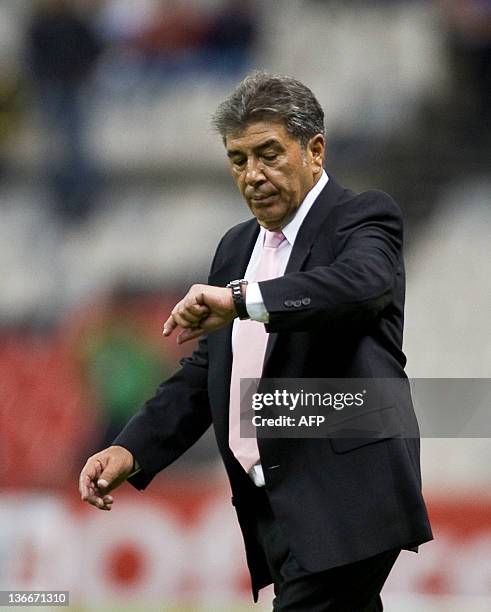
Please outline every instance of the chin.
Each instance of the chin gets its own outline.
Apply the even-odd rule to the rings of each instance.
[[[275,230],[281,228],[282,226],[283,217],[267,216],[255,215],[257,220],[260,225],[266,229],[271,230]]]
[[[282,225],[280,221],[264,220],[260,220],[258,219],[259,224],[267,230],[271,231],[275,231],[281,229]]]

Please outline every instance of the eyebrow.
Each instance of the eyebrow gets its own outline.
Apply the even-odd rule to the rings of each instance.
[[[282,147],[278,140],[274,139],[270,139],[254,147],[254,151],[262,150],[272,146]],[[229,158],[244,153],[239,149],[232,149],[227,151],[227,155]]]

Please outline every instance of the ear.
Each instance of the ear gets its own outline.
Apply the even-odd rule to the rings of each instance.
[[[325,152],[325,139],[323,135],[319,133],[311,138],[308,143],[307,148],[309,155],[313,173],[316,174],[322,172]]]

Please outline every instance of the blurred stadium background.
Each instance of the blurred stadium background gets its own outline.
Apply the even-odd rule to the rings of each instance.
[[[136,0],[0,0],[0,589],[68,589],[74,610],[270,610],[271,593],[264,593],[258,606],[251,605],[242,545],[212,437],[207,436],[142,494],[123,485],[112,513],[100,513],[79,503],[77,475],[88,454],[105,446],[161,379],[174,369],[181,354],[173,341],[164,341],[159,332],[171,306],[192,282],[204,281],[217,240],[229,226],[248,217],[228,175],[222,145],[208,125],[215,106],[249,69],[259,68],[296,75],[316,91],[327,113],[328,169],[341,182],[355,189],[381,188],[394,195],[406,217],[407,298],[405,348],[411,377],[487,378],[491,376],[491,200],[491,2],[484,0],[317,0]],[[403,553],[385,588],[388,612],[479,612],[491,609],[491,446],[488,438],[454,439],[423,439],[424,486],[437,539],[418,554]]]

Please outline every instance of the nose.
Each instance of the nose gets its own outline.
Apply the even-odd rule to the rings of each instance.
[[[245,176],[245,181],[248,186],[252,186],[254,187],[266,181],[266,178],[264,174],[262,165],[257,159],[251,158],[247,161],[246,173]]]

